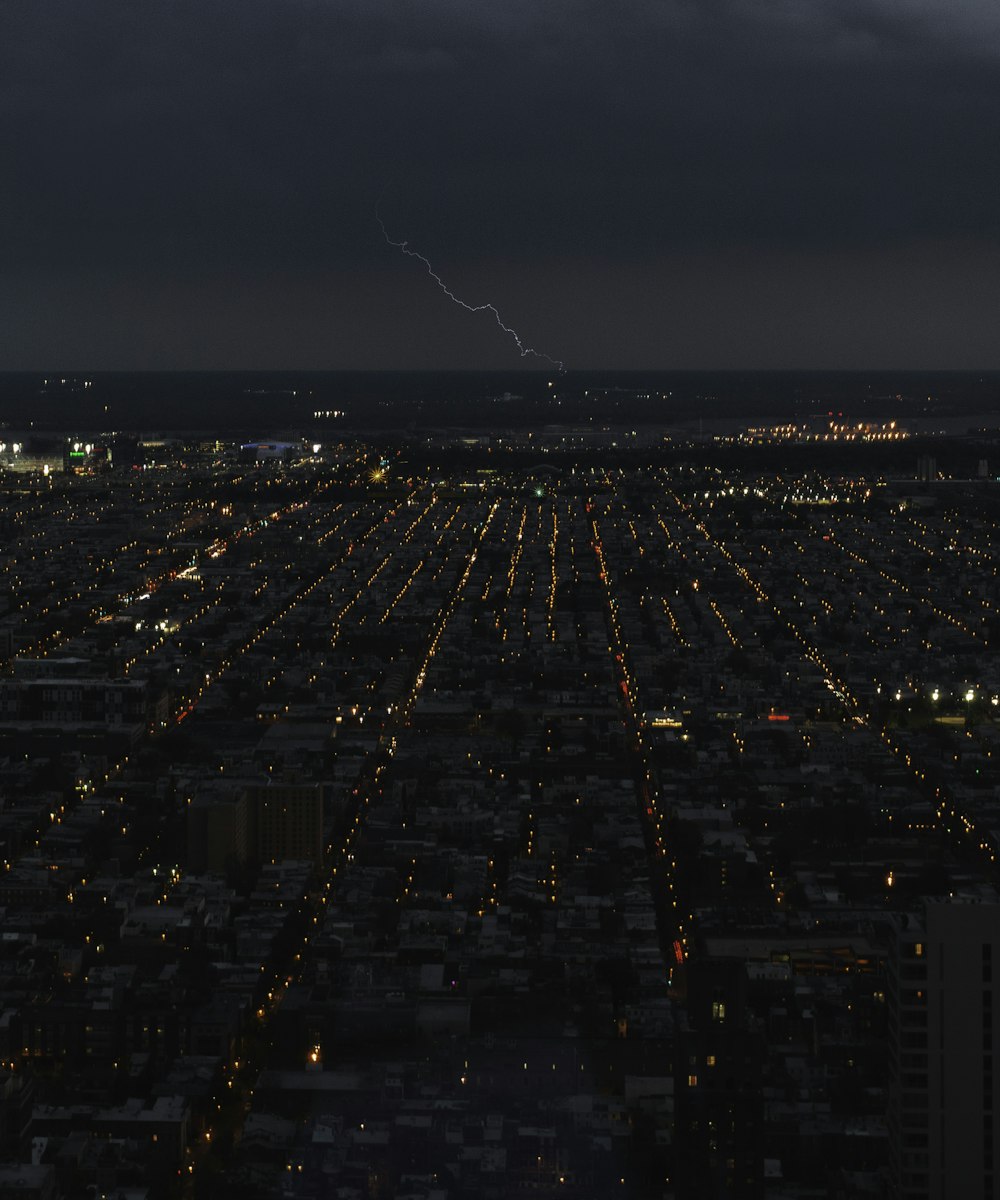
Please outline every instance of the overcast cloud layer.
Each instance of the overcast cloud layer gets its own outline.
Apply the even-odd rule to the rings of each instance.
[[[0,18],[0,310],[6,332],[0,367],[510,367],[523,362],[493,321],[455,308],[416,262],[383,243],[375,215],[376,201],[390,233],[428,256],[456,293],[475,305],[491,300],[530,343],[575,366],[997,366],[1000,157],[1000,5],[972,0],[476,0],[7,0]]]

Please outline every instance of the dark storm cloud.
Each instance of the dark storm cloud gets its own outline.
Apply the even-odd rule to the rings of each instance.
[[[93,274],[217,294],[234,271],[249,289],[306,275],[356,286],[364,267],[389,276],[401,267],[380,240],[372,209],[379,193],[390,229],[458,271],[483,261],[563,264],[568,275],[592,261],[595,286],[613,286],[616,264],[661,263],[691,253],[719,263],[729,251],[856,255],[914,243],[994,242],[997,226],[1000,20],[993,4],[928,0],[638,0],[634,2],[494,0],[146,0],[14,0],[5,6],[0,52],[0,264],[11,279]]]

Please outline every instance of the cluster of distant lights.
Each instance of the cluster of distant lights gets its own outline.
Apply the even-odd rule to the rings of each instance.
[[[617,608],[613,600],[609,598],[609,602],[611,606],[611,610],[612,618],[615,623],[616,629],[617,639],[622,639],[619,644],[626,648],[627,648],[627,644],[622,637],[622,631],[617,629],[617,621],[618,617]],[[553,525],[552,538],[550,545],[550,550],[549,552],[554,562],[556,546],[556,532],[555,525]],[[964,697],[965,701],[971,703],[977,698],[977,694],[973,689],[969,689],[965,692]],[[518,534],[518,543],[520,543],[522,539],[525,525],[525,515],[522,511],[521,518],[521,525]],[[739,572],[740,571],[739,565],[732,561],[731,555],[726,551],[721,544],[717,544],[718,548],[722,549],[725,557],[729,559]],[[395,606],[396,602],[400,599],[401,595],[406,591],[409,586],[409,581],[403,586],[403,591],[397,595],[390,605],[390,609]],[[717,610],[714,603],[712,603],[712,608],[716,610],[716,615],[724,625],[724,614]],[[628,671],[628,667],[623,664],[623,675],[624,673],[626,683],[630,683]],[[516,552],[512,566],[513,571],[516,571],[517,560],[520,556],[518,547],[518,551]],[[935,689],[930,698],[934,701],[939,700],[939,692]],[[747,575],[742,570],[740,573],[744,575],[744,580],[753,586],[753,583]],[[894,698],[898,701],[903,698],[902,693],[897,691]],[[437,644],[439,637],[435,639],[434,647],[432,647],[431,655],[428,656],[428,662]],[[997,705],[999,701],[997,697],[992,697],[991,702],[993,705]],[[603,570],[603,551],[598,551],[602,566]],[[466,574],[463,579],[467,577],[471,568],[472,564],[470,561]],[[139,599],[147,599],[149,594],[147,593],[139,597]],[[602,578],[607,584],[607,578],[606,574],[602,574]],[[664,597],[664,607],[668,608],[666,600]],[[732,494],[733,489],[729,488],[729,493]],[[314,453],[319,449],[314,446]],[[633,529],[633,537],[636,537],[635,532]],[[423,672],[421,672],[421,683],[423,676]],[[494,505],[494,511],[496,511],[496,505]],[[555,520],[555,516],[553,513],[553,521]],[[596,546],[600,546],[599,540]],[[626,696],[628,696],[629,692],[625,692]],[[907,762],[909,765],[909,758],[907,758]],[[744,494],[746,494],[746,489],[744,489]],[[761,494],[758,490],[757,495]],[[708,537],[707,532],[704,536]],[[425,661],[425,669],[427,664]],[[628,691],[632,691],[631,687]],[[450,519],[453,520],[454,516]],[[492,517],[492,511],[491,513],[491,519]],[[449,525],[451,522],[449,519]],[[409,540],[407,537],[405,540]],[[183,575],[185,572],[181,572]],[[668,610],[668,616],[669,614],[669,608]],[[676,907],[676,900],[675,902],[674,901]],[[665,528],[664,531],[666,533]]]
[[[658,855],[663,859],[664,877],[673,914],[676,936],[672,944],[676,964],[681,967],[685,960],[693,911],[684,916],[680,903],[680,891],[675,886],[676,859],[670,857],[665,832],[666,813],[654,780],[650,750],[642,728],[646,717],[641,717],[640,686],[632,667],[629,641],[622,623],[625,614],[614,594],[597,517],[591,517],[591,540],[600,580],[603,584],[610,638],[608,653],[613,655],[619,678],[620,701],[623,723],[631,731],[645,781],[642,790],[646,821]],[[686,562],[687,556],[679,544],[675,545],[661,519],[659,525],[670,547]],[[663,722],[658,728],[681,729],[684,723],[663,712],[660,717]],[[678,638],[684,644],[675,619],[664,596],[663,605]],[[633,541],[641,555],[644,548],[632,521],[628,522]],[[688,734],[681,732],[681,740],[687,740]],[[693,581],[694,590],[698,589],[697,581]]]
[[[957,694],[968,703],[971,703],[978,698],[978,693],[975,689],[967,688]],[[838,690],[838,694],[842,699],[847,700],[855,706],[858,702],[845,693]],[[524,513],[522,513],[521,529],[519,531],[518,541],[519,545],[524,536]],[[615,623],[617,623],[617,618],[616,605],[614,605],[613,600],[609,597],[612,604],[612,618]],[[940,693],[936,688],[930,698],[935,701],[939,699]],[[990,702],[995,706],[1000,702],[1000,698],[991,697]],[[516,550],[513,558],[512,567],[516,573],[516,563],[517,557]],[[623,665],[626,678],[626,687],[630,681],[627,678],[628,674],[628,667]],[[628,691],[625,691],[626,703],[633,688],[628,688]],[[813,654],[809,654],[808,657],[813,658],[814,662],[816,657],[814,650]],[[864,723],[864,721],[855,714],[855,720]],[[800,634],[796,633],[803,642],[805,648],[807,644],[802,638]],[[834,686],[828,678],[828,685],[833,690]],[[746,582],[751,583],[751,587],[755,581],[746,578]],[[734,562],[731,564],[739,570],[739,566]],[[715,615],[720,616],[720,621],[725,614],[723,613],[721,617],[718,611]],[[910,766],[910,759],[907,754],[907,765]],[[774,716],[770,719],[777,720],[782,718]],[[893,745],[892,749],[896,749],[899,752],[897,747]],[[725,556],[731,559],[731,555],[727,554]],[[902,693],[897,698],[898,699],[902,699]],[[884,737],[888,738],[888,734],[883,734]],[[790,627],[796,632],[792,626],[789,622]],[[635,532],[633,529],[633,537],[635,537]],[[921,780],[924,776],[920,773]],[[617,631],[620,635],[622,631]],[[718,548],[723,549],[720,545]],[[676,899],[674,903],[676,907]],[[606,580],[606,574],[604,577]],[[743,574],[742,570],[740,573]]]
[[[946,698],[955,698],[960,696],[963,701],[970,704],[984,698],[981,692],[974,688],[970,687],[964,690],[960,689],[955,692],[946,694]],[[897,688],[889,693],[895,702],[917,699],[921,693],[918,689],[906,688]],[[927,690],[926,694],[932,702],[937,703],[945,694],[938,688]],[[1000,695],[991,695],[990,700],[991,705],[995,707],[1000,706]],[[882,695],[882,684],[876,686],[876,693]]]
[[[88,389],[93,387],[93,380],[80,380],[64,377],[57,379],[43,378],[43,386],[49,386],[50,382],[54,386],[76,386],[81,383],[84,388]]]
[[[910,436],[907,430],[897,428],[895,420],[882,424],[863,422],[852,424],[830,421],[828,426],[822,431],[810,426],[791,423],[768,427],[751,427],[739,435],[738,441],[755,443],[768,442],[800,442],[804,443],[845,442],[886,442],[904,440]]]
[[[831,666],[813,643],[809,634],[784,615],[775,601],[772,605],[775,616],[784,622],[790,634],[799,641],[806,656],[824,671],[827,687],[852,710],[853,721],[863,725],[870,724],[874,718],[865,713],[863,704],[836,675]],[[992,838],[979,829],[969,815],[960,811],[954,801],[948,800],[939,786],[934,793],[938,801],[937,820],[944,823],[950,818],[958,821],[965,836],[974,840],[979,850],[985,853],[991,863],[995,863],[997,850]],[[1000,695],[984,694],[980,685],[965,684],[948,695],[938,687],[928,688],[925,693],[934,705],[943,700],[945,707],[964,704],[970,717],[974,707],[988,700],[993,711],[1000,707]],[[925,596],[915,595],[909,586],[842,544],[841,549],[859,564],[871,568],[888,583],[926,605],[938,616],[973,637],[980,636],[951,614],[941,609]],[[926,783],[927,773],[906,747],[895,739],[888,727],[883,727],[878,734],[887,747],[902,758],[918,783]],[[696,526],[732,564],[764,601],[769,599],[743,567],[737,563],[723,543],[713,539],[704,523],[696,522]],[[909,683],[906,688],[890,689],[886,697],[898,702],[916,699],[921,691]],[[876,694],[883,695],[883,686],[877,685]],[[693,510],[682,504],[690,517]]]
[[[318,1046],[314,1047],[312,1052],[310,1052],[310,1062],[316,1063],[319,1059],[319,1050]],[[972,702],[976,697],[976,693],[969,689],[964,695],[964,699],[968,702]],[[524,518],[522,513],[521,529],[521,533],[519,533],[518,541],[520,542],[524,527]],[[553,529],[553,540],[551,552],[554,558],[555,544],[555,529]],[[931,694],[931,699],[935,701],[939,700],[939,695],[936,689],[935,692]],[[555,873],[555,865],[553,862],[552,867],[552,874],[553,876],[552,883],[554,889],[555,881],[554,877]],[[716,615],[722,623],[724,614],[720,614],[719,610],[716,610]],[[890,872],[887,882],[889,886],[892,886],[892,872]],[[613,616],[617,619],[617,614],[615,611],[615,607],[613,604],[612,607]],[[895,698],[897,701],[901,699],[902,695],[897,692]],[[991,702],[995,705],[998,703],[998,699],[994,697]],[[676,909],[677,906],[677,900],[673,899],[673,904]],[[782,898],[780,894],[778,894],[777,899],[780,903],[781,898]],[[624,670],[627,680],[627,666]],[[404,592],[409,585],[408,584],[404,586]],[[670,885],[670,890],[673,891],[673,884]],[[716,609],[714,602],[711,608]],[[666,608],[666,600],[664,597],[664,605]],[[909,765],[909,757],[907,757],[907,765]],[[773,890],[775,888],[775,884],[771,884]],[[324,895],[323,900],[325,904],[326,898]],[[396,596],[396,600],[398,600],[400,596]],[[396,601],[393,601],[393,606],[395,605]],[[770,718],[773,719],[780,719],[775,717]],[[329,890],[329,885],[327,885],[327,890]],[[553,900],[555,900],[555,896],[552,896]],[[730,557],[727,553],[726,558]],[[355,826],[357,825],[357,821],[355,821]],[[771,873],[773,879],[773,870]],[[635,536],[634,530],[632,535]],[[529,854],[530,852],[530,844],[529,846]],[[661,849],[661,853],[665,852]],[[544,880],[546,881],[541,882],[548,882],[548,880]],[[735,567],[736,565],[734,562],[733,564]],[[961,819],[966,820],[965,817]],[[471,562],[470,564],[469,564],[471,569]],[[658,821],[657,823],[657,829],[658,827]],[[529,818],[531,815],[529,813]],[[683,928],[683,925],[680,927]],[[298,955],[295,956],[298,958]],[[436,640],[435,643],[436,646]]]

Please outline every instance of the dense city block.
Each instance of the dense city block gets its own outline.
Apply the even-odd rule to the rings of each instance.
[[[882,423],[837,447],[782,430],[668,443],[658,434],[441,436],[233,443],[221,439],[67,440],[50,462],[10,464],[4,475],[0,579],[0,1195],[14,1197],[323,1197],[430,1200],[525,1196],[838,1198],[924,1195],[939,1166],[928,1121],[927,946],[961,947],[965,911],[976,908],[976,988],[988,986],[986,950],[995,942],[1000,763],[1000,494],[979,447],[902,442]],[[992,1071],[992,1015],[972,1057]],[[973,1132],[993,1179],[990,1121]]]

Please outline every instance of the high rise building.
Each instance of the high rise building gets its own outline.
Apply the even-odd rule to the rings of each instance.
[[[917,461],[917,480],[924,482],[929,482],[938,479],[938,474],[936,458],[930,455],[921,455]]]
[[[245,865],[252,856],[250,806],[246,794],[240,789],[222,793],[209,792],[195,796],[187,811],[187,870],[197,874],[205,872],[225,874],[231,867]]]
[[[1000,903],[994,895],[984,900],[969,898],[927,902],[922,916],[903,918],[890,966],[887,995],[889,1026],[889,1124],[892,1194],[898,1200],[951,1200],[955,1197],[1000,1200],[1000,1174],[994,1161],[1000,1146],[1000,1074],[994,1075],[994,1043],[1000,1044],[1000,1019],[995,1001],[995,984],[1000,987]]]
[[[247,793],[251,806],[256,833],[257,859],[262,862],[289,860],[307,861],[320,864],[323,852],[323,791],[319,784],[275,782],[251,786]]]
[[[236,866],[292,860],[320,864],[323,853],[323,790],[320,784],[279,782],[249,783],[233,781],[232,785],[208,787],[193,799],[187,810],[187,869],[194,873],[204,872],[223,873]]]
[[[675,1032],[675,1095],[676,1195],[681,1200],[761,1200],[765,1194],[763,1147],[764,1109],[762,1091],[764,1041],[760,1032],[753,1028],[746,1001],[747,985],[746,964],[736,959],[704,959],[689,971],[687,1009]]]

